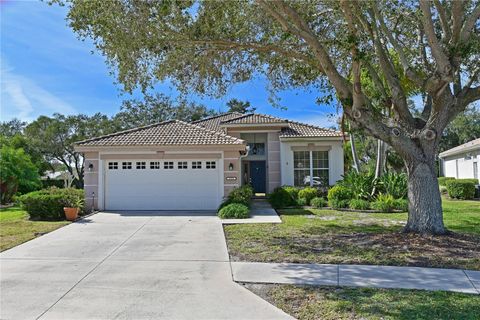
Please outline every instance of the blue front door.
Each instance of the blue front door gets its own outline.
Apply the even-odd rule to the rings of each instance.
[[[255,193],[265,193],[266,191],[266,166],[265,161],[250,161],[250,181]]]

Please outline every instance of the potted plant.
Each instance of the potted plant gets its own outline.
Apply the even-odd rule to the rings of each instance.
[[[78,218],[78,214],[80,210],[83,206],[83,199],[77,199],[79,198],[75,199],[67,199],[66,202],[66,206],[63,208],[65,213],[66,219],[70,221],[74,221]]]

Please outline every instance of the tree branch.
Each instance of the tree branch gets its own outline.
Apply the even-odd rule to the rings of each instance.
[[[480,18],[480,3],[477,3],[476,7],[474,9],[471,14],[467,18],[462,28],[460,38],[462,42],[466,42],[471,32],[474,28],[476,23]]]
[[[443,33],[443,37],[446,43],[450,40],[451,36],[451,35],[449,23],[445,9],[441,3],[440,0],[433,0],[433,2],[438,12],[441,26]]]
[[[460,34],[463,21],[462,20],[464,8],[464,1],[459,0],[457,1],[452,1],[451,17],[452,23],[452,34],[451,41],[453,45],[457,44],[460,37]]]
[[[343,99],[347,99],[351,97],[351,90],[349,86],[349,82],[339,73],[327,52],[311,29],[309,28],[307,24],[298,14],[295,10],[282,1],[273,1],[269,2],[262,0],[257,0],[257,3],[278,22],[281,24],[283,28],[293,33],[310,45],[325,74],[329,79],[336,90],[338,95]]]
[[[420,0],[420,7],[423,13],[423,17],[421,19],[427,39],[431,49],[432,54],[436,61],[438,65],[437,70],[447,82],[452,80],[452,71],[453,69],[450,63],[448,58],[443,51],[437,38],[434,28],[429,0]]]

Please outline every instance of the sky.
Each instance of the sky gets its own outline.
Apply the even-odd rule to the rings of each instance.
[[[41,115],[50,116],[54,113],[71,114],[83,113],[91,115],[97,112],[112,115],[119,111],[123,100],[142,97],[138,92],[131,95],[122,93],[121,87],[115,84],[115,78],[111,75],[103,57],[95,48],[91,42],[79,40],[67,24],[66,17],[67,9],[59,6],[50,6],[44,2],[34,1],[26,1],[0,0],[0,37],[1,43],[0,66],[1,70],[0,121],[6,121],[16,118],[29,122]],[[258,112],[325,127],[336,126],[336,110],[331,106],[319,105],[315,103],[318,93],[305,90],[290,90],[279,93],[280,103],[286,110],[270,106],[268,100],[267,83],[265,79],[258,78],[247,82],[233,86],[223,98],[214,99],[191,95],[189,99],[203,104],[218,111],[226,111],[226,102],[232,98],[250,102],[252,106],[256,107]],[[167,83],[159,83],[156,87],[157,91],[176,98],[179,93]]]

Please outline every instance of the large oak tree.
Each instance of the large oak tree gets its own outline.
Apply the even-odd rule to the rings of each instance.
[[[68,18],[70,25],[81,38],[91,38],[107,59],[125,90],[130,91],[138,87],[146,89],[158,81],[171,80],[180,90],[220,96],[233,83],[246,81],[261,73],[269,79],[269,88],[274,91],[291,87],[307,86],[334,93],[352,127],[359,128],[389,144],[404,160],[408,174],[409,216],[405,231],[435,234],[446,233],[434,163],[443,129],[467,106],[480,98],[479,73],[480,46],[479,33],[480,1],[423,0],[419,1],[313,1],[181,1],[105,0],[73,1],[65,3],[70,8]],[[420,117],[414,116],[406,101],[410,91],[424,96],[425,104]],[[363,83],[372,83],[376,90],[367,90]]]

